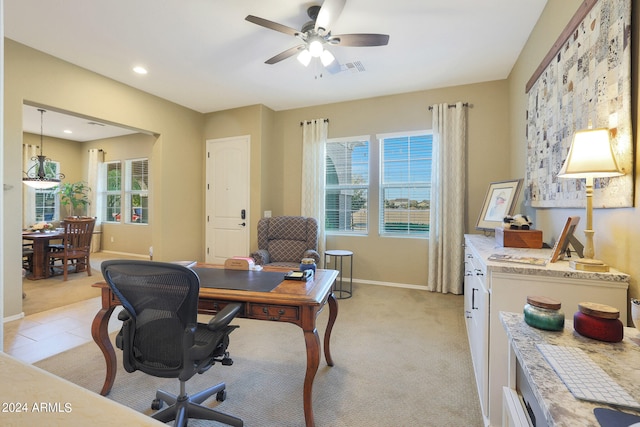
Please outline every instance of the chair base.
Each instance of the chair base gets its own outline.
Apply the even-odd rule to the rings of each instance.
[[[213,395],[218,393],[217,400],[223,401],[225,397],[225,383],[221,383],[200,392],[190,396],[184,391],[184,384],[181,384],[181,394],[177,396],[159,389],[156,394],[156,399],[168,403],[170,406],[152,415],[152,418],[165,423],[172,420],[176,420],[174,426],[179,427],[186,426],[189,418],[215,421],[236,427],[243,427],[243,421],[238,418],[215,410],[201,405],[200,404]]]

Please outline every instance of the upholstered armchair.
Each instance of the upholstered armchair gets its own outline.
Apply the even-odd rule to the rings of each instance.
[[[298,269],[302,258],[313,258],[318,265],[321,257],[317,251],[318,245],[318,224],[316,218],[295,216],[278,216],[280,217],[263,218],[258,221],[258,250],[251,254],[257,265],[263,265],[287,267]]]

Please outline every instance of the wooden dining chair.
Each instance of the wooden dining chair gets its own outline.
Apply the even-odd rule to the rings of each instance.
[[[53,268],[62,267],[65,282],[67,280],[69,267],[74,265],[76,273],[85,269],[90,277],[92,275],[91,270],[90,261],[91,241],[96,218],[88,217],[70,217],[65,219],[63,224],[64,232],[61,250],[47,251],[47,269],[46,273],[47,277],[51,275]],[[56,264],[57,260],[61,262],[61,266]]]
[[[27,243],[23,241],[22,250],[22,268],[31,273],[33,269],[32,263],[33,265],[33,256],[34,252],[32,243]]]

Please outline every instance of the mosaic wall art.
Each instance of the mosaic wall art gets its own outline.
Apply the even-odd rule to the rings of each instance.
[[[532,207],[555,207],[572,208],[585,206],[584,179],[558,179],[557,175],[568,153],[574,131],[587,128],[591,122],[593,128],[605,127],[611,129],[611,141],[619,165],[626,173],[623,177],[595,179],[593,207],[633,207],[633,151],[631,109],[631,0],[599,0],[560,48],[554,58],[542,72],[528,92],[527,125],[527,165],[525,185],[525,202]]]

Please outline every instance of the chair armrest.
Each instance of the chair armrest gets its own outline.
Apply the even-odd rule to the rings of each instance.
[[[306,250],[303,256],[305,258],[312,258],[314,259],[316,264],[318,267],[319,269],[320,260],[320,256],[318,252],[314,250],[308,249],[310,250]]]
[[[124,321],[129,320],[131,317],[129,313],[126,309],[122,309],[118,314],[117,318],[119,319],[117,320]]]
[[[242,303],[230,303],[217,313],[215,317],[210,320],[207,326],[210,331],[216,331],[222,328],[227,326],[235,317],[239,312],[242,307]]]
[[[268,251],[264,249],[258,249],[257,251],[252,253],[250,256],[254,259],[256,264],[259,265],[264,265],[270,263],[270,257]]]

